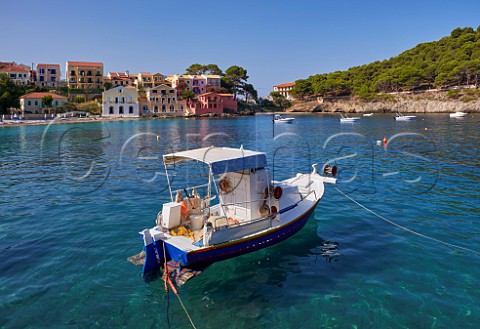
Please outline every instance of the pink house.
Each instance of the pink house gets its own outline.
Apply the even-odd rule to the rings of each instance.
[[[210,113],[214,114],[229,113],[237,112],[238,107],[237,100],[234,101],[233,94],[222,94],[214,92],[211,92],[202,94],[197,97],[196,101],[192,101],[189,105],[190,113],[196,115],[202,115]]]

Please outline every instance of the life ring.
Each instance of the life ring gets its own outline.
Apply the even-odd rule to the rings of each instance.
[[[228,182],[227,178],[224,178],[220,180],[219,184],[220,190],[226,193],[230,192],[230,188],[231,189],[229,181]]]
[[[277,214],[278,211],[276,206],[272,206],[271,208],[272,218],[275,218]]]
[[[276,200],[278,200],[282,197],[283,191],[281,186],[277,186],[274,188],[273,195]]]
[[[270,215],[270,207],[269,209],[268,205],[264,204],[259,208],[259,212],[262,218],[263,217],[268,217],[266,216]]]

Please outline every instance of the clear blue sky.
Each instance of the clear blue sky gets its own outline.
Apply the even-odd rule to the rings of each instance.
[[[389,58],[424,42],[433,41],[450,34],[455,27],[472,27],[476,29],[480,24],[480,0],[460,0],[450,1],[438,0],[364,1],[318,0],[275,1],[247,0],[238,1],[144,0],[82,0],[0,0],[0,61],[15,61],[19,63],[60,63],[64,79],[65,61],[99,61],[105,64],[105,71],[158,72],[165,74],[184,73],[185,68],[194,63],[206,64],[214,63],[224,70],[233,65],[238,65],[247,69],[250,81],[261,95],[267,95],[275,84],[293,81],[319,73],[326,73]]]

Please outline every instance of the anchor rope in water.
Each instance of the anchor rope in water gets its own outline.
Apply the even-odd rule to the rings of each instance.
[[[372,210],[361,204],[336,187],[335,188],[336,190],[348,199],[370,213],[383,220],[388,223],[408,232],[413,234],[424,238],[444,245],[450,247],[467,251],[478,254],[480,254],[480,252],[464,247],[453,244],[425,235],[403,226],[386,218]]]
[[[164,273],[165,289],[167,293],[167,297],[168,295],[169,289],[168,291],[168,286],[169,284],[171,288],[174,293],[177,297],[185,313],[191,324],[194,329],[197,329],[186,308],[182,301],[180,296],[172,281],[168,272],[168,270],[166,258],[165,241],[163,241],[164,261],[165,259],[164,268]]]

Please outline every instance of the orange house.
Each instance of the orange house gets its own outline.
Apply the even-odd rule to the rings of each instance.
[[[205,94],[198,95],[197,99],[191,102],[188,106],[191,114],[198,115],[210,114],[232,113],[237,112],[238,108],[237,100],[234,101],[233,94],[223,94],[214,92],[204,93]]]

